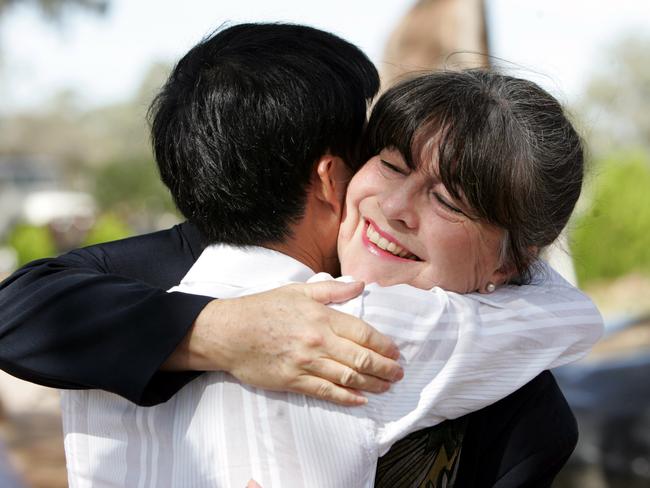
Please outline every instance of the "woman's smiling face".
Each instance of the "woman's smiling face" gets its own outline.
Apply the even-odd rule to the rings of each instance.
[[[342,273],[367,282],[376,282],[385,286],[403,283],[426,289],[436,286],[461,293],[483,290],[488,282],[501,283],[507,278],[501,270],[501,251],[504,233],[501,229],[472,218],[471,211],[465,204],[454,199],[437,177],[437,167],[410,169],[399,152],[391,149],[384,149],[364,165],[352,179],[348,188],[345,214],[339,231],[338,250]]]

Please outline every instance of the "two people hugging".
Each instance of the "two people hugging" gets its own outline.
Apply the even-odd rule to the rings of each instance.
[[[32,327],[56,328],[56,317],[71,317],[63,337],[46,345],[32,344],[30,360],[3,359],[10,372],[63,389],[62,404],[70,486],[244,486],[251,478],[264,487],[479,486],[548,486],[574,447],[576,430],[569,410],[547,369],[582,358],[602,333],[602,320],[594,304],[538,258],[539,251],[559,237],[582,190],[583,144],[557,101],[534,83],[486,70],[422,73],[395,85],[378,98],[367,120],[367,110],[380,88],[376,69],[358,48],[331,34],[306,26],[283,24],[241,24],[219,30],[196,45],[179,61],[150,109],[153,147],[160,174],[188,222],[170,230],[77,251],[20,269],[1,286],[0,301],[24,292],[19,317],[8,324],[8,342]],[[63,359],[52,352],[61,344],[71,355]],[[80,364],[91,365],[81,373],[71,371]]]

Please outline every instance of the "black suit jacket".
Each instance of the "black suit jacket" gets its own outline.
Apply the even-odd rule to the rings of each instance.
[[[166,401],[197,374],[160,372],[159,368],[186,334],[200,311],[212,298],[178,293],[168,294],[165,290],[178,283],[203,250],[200,234],[194,227],[186,223],[168,230],[73,251],[57,258],[40,260],[25,266],[0,284],[0,368],[20,378],[51,387],[72,389],[97,388],[113,392],[141,405],[152,405]],[[577,438],[575,420],[551,374],[546,371],[516,393],[468,417],[456,486],[498,487],[547,486],[574,448]],[[392,486],[408,486],[407,477],[392,477]],[[412,435],[424,438],[434,431],[428,429]],[[392,450],[380,462],[380,468],[390,458]]]

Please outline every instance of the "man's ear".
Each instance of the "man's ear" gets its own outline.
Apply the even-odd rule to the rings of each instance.
[[[312,184],[312,189],[316,198],[320,201],[328,205],[339,214],[342,209],[347,186],[352,176],[352,171],[339,156],[325,155],[316,163]]]

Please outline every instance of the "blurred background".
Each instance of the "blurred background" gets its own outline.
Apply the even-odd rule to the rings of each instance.
[[[645,0],[607,2],[552,0],[523,2],[515,0],[331,0],[327,2],[240,0],[236,2],[137,0],[0,0],[0,279],[32,259],[55,255],[72,248],[168,227],[181,220],[158,178],[148,143],[145,111],[175,61],[202,37],[224,23],[247,21],[290,21],[312,25],[335,33],[360,46],[380,69],[384,88],[408,71],[439,67],[456,68],[489,64],[542,85],[566,104],[589,146],[589,174],[582,199],[563,240],[550,253],[552,262],[596,301],[607,321],[607,335],[585,361],[554,371],[581,425],[581,441],[555,487],[650,487],[650,203],[650,7]],[[0,487],[66,487],[57,393],[1,374],[0,385]]]

